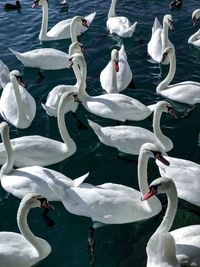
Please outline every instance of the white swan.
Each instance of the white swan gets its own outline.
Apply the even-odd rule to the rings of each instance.
[[[26,167],[15,169],[13,169],[13,164],[14,160],[13,153],[9,137],[9,128],[6,122],[2,122],[0,125],[1,136],[4,144],[7,156],[7,161],[2,167],[0,173],[0,181],[3,188],[8,192],[19,198],[23,198],[27,193],[32,192],[38,193],[43,195],[50,200],[59,201],[59,197],[51,189],[48,184],[48,175],[46,174],[46,170],[50,174],[52,179],[57,179],[61,180],[67,187],[75,186],[79,186],[85,179],[89,175],[87,174],[76,179],[72,180],[66,176],[56,171],[42,167],[38,166]]]
[[[116,0],[111,0],[111,3],[108,14],[108,18],[106,24],[107,27],[110,33],[111,34],[115,33],[121,37],[131,37],[133,34],[135,30],[137,23],[136,21],[132,26],[131,24],[127,17],[121,16],[117,16],[115,12]]]
[[[34,235],[31,231],[27,223],[27,219],[30,208],[34,208],[41,207],[47,209],[53,208],[52,207],[45,198],[40,195],[36,193],[29,193],[22,199],[18,209],[17,216],[17,222],[20,233],[10,232],[5,232],[7,231],[0,232],[0,267],[29,267],[34,265],[39,262],[45,258],[49,255],[51,251],[51,247],[47,241]]]
[[[172,106],[168,102],[164,101],[159,101],[155,106],[154,112],[153,123],[153,133],[145,128],[133,126],[124,126],[126,125],[114,126],[102,127],[98,124],[88,119],[89,124],[96,134],[101,142],[106,145],[117,148],[119,151],[130,154],[138,155],[140,150],[141,145],[148,142],[151,143],[158,144],[163,147],[164,151],[169,151],[173,148],[173,144],[171,140],[161,132],[160,125],[161,116],[162,112],[170,112],[173,116],[172,110]]]
[[[192,81],[186,81],[179,83],[169,85],[173,78],[176,70],[176,62],[175,51],[172,47],[167,47],[163,52],[163,60],[168,56],[169,56],[170,62],[170,66],[168,74],[166,77],[156,88],[157,93],[158,93],[168,98],[179,102],[188,104],[193,105],[197,103],[200,103],[200,83]]]
[[[200,28],[199,30],[190,36],[188,40],[188,43],[198,47],[200,46]],[[192,18],[193,24],[196,24],[196,22],[200,15],[200,9],[196,9],[192,14]]]
[[[63,141],[62,142],[38,135],[34,135],[19,137],[10,140],[14,156],[14,166],[19,167],[33,166],[34,165],[41,166],[45,166],[53,164],[61,161],[73,155],[76,151],[76,145],[70,136],[67,130],[65,122],[64,114],[68,112],[73,109],[73,105],[71,108],[71,103],[74,102],[74,93],[65,92],[62,97],[59,104],[58,111],[58,128]],[[4,147],[4,143],[0,143],[0,165],[3,165],[6,161],[6,152]]]
[[[161,176],[171,177],[175,183],[177,189],[178,195],[178,197],[183,199],[191,203],[200,207],[200,199],[199,195],[200,181],[200,165],[194,162],[188,160],[177,158],[166,156],[164,157],[170,162],[170,166],[166,167],[159,163],[159,161],[156,161],[157,165],[158,165]],[[190,188],[190,190],[187,189]]]
[[[81,79],[80,74],[80,70],[77,64],[73,64],[72,67],[74,71],[75,76],[77,81],[75,85],[63,85],[63,84],[55,86],[49,93],[45,104],[41,104],[43,108],[49,116],[52,116],[57,117],[58,111],[58,107],[60,100],[60,99],[64,92],[78,92]],[[74,42],[70,45],[69,50],[69,54],[70,58],[74,53],[81,53],[82,55],[83,50],[83,46],[81,43],[77,42]],[[75,107],[71,108],[72,111],[75,112],[78,106],[78,103],[74,101],[73,100],[74,106]]]
[[[149,191],[142,197],[142,201],[148,199],[158,193],[167,193],[168,205],[164,218],[154,234],[150,239],[147,245],[147,252],[148,256],[147,267],[154,267],[158,266],[165,267],[196,266],[200,266],[200,225],[193,225],[180,228],[168,233],[173,223],[177,208],[178,199],[176,187],[174,183],[171,179],[165,177],[161,177],[153,181],[149,187]],[[157,244],[163,244],[163,242],[171,246],[164,247],[163,245],[159,246]],[[169,243],[166,239],[170,239]],[[190,187],[187,188],[190,190]]]
[[[7,65],[2,62],[4,61],[0,60],[0,88],[4,88],[10,81],[10,71]]]
[[[156,16],[152,29],[152,33],[151,38],[147,46],[147,49],[148,53],[153,60],[154,61],[158,63],[160,63],[162,56],[163,50],[167,47],[174,47],[172,43],[169,41],[168,36],[168,29],[172,30],[173,28],[173,19],[171,15],[168,14],[163,17],[163,28],[161,25]],[[169,59],[167,58],[161,63],[163,64],[169,64]]]
[[[34,99],[24,87],[25,86],[22,80],[22,78],[21,74],[18,70],[14,70],[10,72],[10,81],[4,88],[1,96],[0,103],[0,112],[2,117],[7,121],[16,127],[19,128],[23,129],[29,127],[35,116],[36,112],[36,104]]]
[[[56,49],[52,48],[41,48],[22,53],[15,51],[9,48],[12,53],[18,58],[24,66],[29,67],[37,68],[45,70],[55,70],[68,68],[71,64],[70,57],[70,55],[66,53]],[[70,46],[78,45],[77,44],[77,38],[75,34],[76,29],[78,25],[76,24],[80,24],[82,25],[85,20],[84,20],[79,16],[75,16],[70,26],[71,34],[71,38],[72,42]],[[88,24],[84,24],[85,26]],[[69,50],[71,49],[69,46]]]
[[[77,101],[81,102],[86,109],[90,112],[101,117],[108,118],[121,121],[132,120],[142,120],[148,117],[152,112],[155,105],[147,107],[139,101],[135,99],[125,95],[116,93],[104,94],[97,96],[89,96],[85,90],[86,86],[87,66],[85,61],[84,56],[76,53],[72,57],[72,63],[80,65],[81,75],[81,82],[79,91]]]
[[[128,87],[132,80],[133,75],[127,60],[127,57],[126,52],[124,48],[123,44],[119,51],[115,49],[112,50],[111,55],[111,59],[105,68],[101,71],[100,76],[101,87],[108,93],[118,93]]]
[[[35,0],[33,4],[32,8],[37,8],[40,4],[42,7],[43,14],[41,28],[39,36],[39,40],[42,41],[58,40],[63,39],[67,39],[71,38],[70,31],[70,25],[73,19],[74,18],[63,20],[58,23],[48,31],[48,4],[47,0]],[[81,33],[85,32],[88,28],[92,22],[96,14],[96,12],[94,12],[89,15],[84,17],[83,20],[83,24],[78,26],[76,29],[75,34],[77,36],[81,35]]]

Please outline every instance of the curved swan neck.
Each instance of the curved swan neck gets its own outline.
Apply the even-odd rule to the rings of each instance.
[[[174,53],[167,55],[169,56],[170,66],[168,74],[164,80],[158,85],[156,89],[157,93],[158,93],[163,90],[166,89],[167,89],[167,87],[170,83],[174,77],[176,70],[176,61],[175,52],[172,52]]]
[[[58,126],[60,134],[65,144],[65,147],[66,145],[68,150],[71,154],[72,149],[74,151],[76,149],[76,145],[73,140],[70,136],[66,127],[65,119],[65,115],[64,108],[66,106],[66,102],[67,96],[66,98],[64,94],[60,101],[58,108]]]
[[[42,17],[42,21],[41,28],[40,32],[39,37],[40,40],[46,38],[47,34],[48,26],[48,5],[47,1],[44,1],[42,5],[42,13],[43,11]]]
[[[7,159],[5,164],[2,166],[1,170],[1,174],[6,175],[13,171],[14,157],[13,152],[10,140],[9,133],[9,128],[7,124],[7,127],[2,130],[1,131],[1,137],[5,148],[6,154]]]
[[[79,93],[78,96],[81,101],[84,101],[85,98],[89,97],[89,96],[86,91],[85,88],[86,90],[86,86],[87,70],[87,65],[84,57],[83,54],[80,58],[79,64],[81,72],[81,80],[79,89]]]
[[[77,26],[77,18],[79,17],[75,16],[72,20],[70,24],[70,29],[71,43],[76,42],[78,42],[77,35],[77,30],[76,32]]]
[[[160,225],[157,229],[155,233],[156,234],[164,231],[167,232],[169,231],[172,226],[175,216],[177,209],[178,200],[177,191],[175,185],[169,189],[167,193],[166,191],[167,196],[168,204],[166,212]]]
[[[149,158],[144,151],[141,151],[138,158],[138,180],[140,192],[141,192],[143,196],[148,190],[147,175],[147,167]],[[149,200],[151,200],[150,198]]]
[[[169,27],[166,21],[165,20],[165,16],[163,19],[163,33],[162,44],[162,48],[163,52],[164,50],[168,45],[168,33]]]
[[[111,80],[111,88],[112,86],[110,93],[114,93],[118,92],[117,83],[117,76],[114,66],[114,61],[115,60],[111,59],[111,75],[112,73]]]
[[[115,17],[116,16],[115,9],[116,4],[116,0],[111,0],[111,3],[108,14],[108,19],[112,17]]]
[[[43,254],[43,246],[40,242],[39,238],[34,235],[31,231],[29,227],[27,222],[27,218],[30,208],[30,206],[22,201],[21,200],[17,214],[17,222],[19,229],[21,233],[29,243],[31,243],[33,246],[37,251],[39,255]]]
[[[192,43],[199,39],[200,35],[200,30],[197,31],[197,32],[190,36],[189,40],[188,38],[188,43]]]
[[[22,100],[20,91],[18,82],[17,81],[15,77],[11,76],[11,80],[13,87],[16,100],[18,112],[18,118],[20,117],[22,119],[27,120],[27,117],[24,109],[24,105]]]

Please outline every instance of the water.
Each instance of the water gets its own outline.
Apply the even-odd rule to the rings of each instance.
[[[88,66],[87,90],[90,95],[102,94],[99,79],[100,72],[109,60],[111,49],[118,47],[124,42],[137,90],[127,89],[124,93],[133,96],[145,104],[151,104],[157,102],[161,97],[155,93],[156,86],[165,76],[168,70],[167,66],[162,66],[162,72],[157,64],[152,64],[147,61],[147,44],[150,38],[152,24],[156,15],[161,22],[164,14],[171,13],[173,17],[175,29],[169,36],[176,48],[177,62],[177,70],[173,83],[188,80],[200,81],[199,76],[200,54],[199,50],[187,44],[188,37],[197,30],[198,26],[194,27],[191,22],[191,13],[200,6],[197,0],[184,1],[182,9],[169,11],[168,1],[140,1],[128,0],[118,1],[116,12],[126,16],[133,22],[138,21],[136,31],[132,38],[124,39],[109,36],[105,26],[110,2],[101,0],[97,1],[69,1],[69,9],[61,9],[57,0],[49,2],[49,28],[61,20],[78,14],[83,15],[96,11],[97,15],[90,28],[79,40],[87,47],[85,55]],[[40,8],[32,10],[32,1],[23,1],[21,12],[5,12],[1,1],[0,12],[1,29],[0,34],[0,57],[11,69],[18,69],[22,72],[27,83],[29,92],[36,98],[37,106],[37,114],[30,128],[21,131],[11,126],[11,138],[31,134],[39,134],[60,140],[56,119],[48,117],[41,106],[41,102],[45,102],[48,92],[55,86],[59,84],[71,84],[75,81],[72,70],[48,71],[43,71],[45,78],[42,83],[37,84],[37,69],[24,68],[8,49],[9,47],[22,52],[41,47],[53,47],[67,52],[70,42],[69,40],[40,43],[38,39],[42,14]],[[114,182],[137,188],[137,166],[117,158],[118,153],[115,149],[102,145],[90,128],[86,131],[80,131],[71,115],[67,113],[66,120],[70,134],[77,145],[77,152],[68,159],[50,167],[65,174],[73,179],[89,171],[90,175],[87,181],[94,184],[100,184],[106,182]],[[91,224],[90,219],[69,214],[60,203],[54,203],[56,210],[50,214],[56,222],[56,226],[52,229],[47,228],[41,221],[41,210],[32,210],[29,219],[29,224],[34,233],[48,241],[52,247],[52,253],[38,265],[42,267],[65,266],[90,266],[86,249],[87,230]],[[96,246],[96,267],[104,266],[123,267],[135,266],[139,267],[146,266],[146,258],[145,247],[149,238],[159,224],[162,219],[162,215],[143,222],[123,225],[112,225],[99,229],[95,232]],[[168,155],[187,159],[200,163],[200,152],[199,139],[200,127],[199,118],[200,110],[198,105],[189,118],[181,119],[184,111],[189,106],[173,102],[177,109],[178,120],[174,120],[164,115],[162,119],[162,128],[165,134],[171,138],[174,143],[174,148]],[[16,223],[16,216],[19,200],[0,189],[0,231],[18,231]],[[198,209],[180,199],[179,207],[172,229],[200,222],[197,213]],[[113,121],[95,117],[80,106],[77,112],[78,117],[86,124],[88,118],[96,121],[102,125],[115,125]],[[150,181],[159,176],[159,174],[154,162],[150,161],[148,170]],[[137,125],[152,130],[152,124],[149,119],[139,122],[130,122],[129,125]],[[161,196],[162,203],[166,206],[166,197]]]

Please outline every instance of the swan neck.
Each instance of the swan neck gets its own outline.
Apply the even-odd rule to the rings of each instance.
[[[176,70],[176,61],[175,52],[169,55],[169,62],[170,60],[169,65],[170,65],[168,74],[164,80],[158,85],[156,89],[157,93],[158,93],[163,90],[167,89],[167,87],[171,82],[174,77]]]
[[[83,56],[80,61],[80,64],[79,64],[81,72],[81,80],[80,85],[79,92],[78,96],[81,101],[84,102],[85,99],[89,97],[89,96],[86,91],[86,85],[87,69],[87,65],[85,60]]]
[[[77,36],[76,32],[77,34],[77,21],[76,17],[74,17],[71,22],[70,25],[70,31],[71,43],[76,42],[78,42]]]
[[[29,243],[31,243],[33,246],[37,251],[39,255],[41,255],[43,251],[43,247],[42,244],[40,244],[39,238],[34,235],[31,231],[29,227],[27,222],[27,218],[30,208],[31,207],[22,201],[20,204],[17,215],[17,222],[19,229],[21,233]]]
[[[6,128],[1,134],[2,141],[4,145],[6,154],[6,158],[7,158],[5,163],[2,167],[1,170],[1,174],[3,175],[7,175],[11,173],[13,169],[14,161],[14,157],[12,148],[9,135],[9,128]]]
[[[188,43],[190,43],[190,44],[194,42],[199,39],[200,34],[199,29],[197,32],[190,36],[189,40],[188,38]]]
[[[163,33],[162,44],[162,51],[164,51],[164,50],[168,45],[168,31],[169,27],[166,21],[165,20],[164,18],[163,20],[163,28],[162,35]]]
[[[162,146],[163,145],[165,148],[166,138],[167,138],[162,132],[160,127],[160,123],[161,119],[162,111],[160,108],[156,108],[154,111],[153,120],[153,130],[155,135],[160,142]]]
[[[175,216],[177,209],[178,200],[177,191],[175,186],[174,186],[170,188],[170,190],[166,193],[167,195],[167,199],[168,203],[166,212],[160,225],[157,229],[155,233],[156,234],[162,232],[168,232],[171,228],[172,227]]]
[[[108,19],[112,17],[115,17],[116,16],[115,9],[116,4],[116,0],[112,0],[111,3],[108,14]]]
[[[65,114],[64,109],[66,105],[65,100],[66,99],[62,97],[59,104],[58,111],[58,126],[60,134],[62,139],[65,144],[65,148],[66,147],[68,152],[71,153],[72,149],[74,152],[76,148],[76,145],[70,136],[67,129],[65,121]]]
[[[73,67],[74,74],[76,78],[76,83],[75,85],[78,89],[80,87],[81,81],[81,71],[79,67],[78,68],[78,64],[73,64],[72,69]]]
[[[46,0],[42,5],[42,14],[43,12],[42,19],[41,29],[40,31],[39,38],[40,40],[45,38],[47,37],[48,23],[48,5]]]
[[[111,75],[112,73],[111,80],[111,89],[110,93],[114,93],[118,92],[117,83],[117,74],[114,68],[114,62],[115,61],[111,60],[112,67],[111,68]]]
[[[148,190],[147,175],[147,171],[148,161],[149,157],[142,151],[143,152],[140,152],[138,159],[138,182],[140,191],[142,194],[143,196]]]
[[[17,107],[18,111],[18,118],[22,119],[23,120],[27,120],[27,117],[24,109],[24,105],[22,100],[20,91],[18,82],[17,82],[16,78],[12,77],[11,81],[13,86],[15,96],[16,100]]]

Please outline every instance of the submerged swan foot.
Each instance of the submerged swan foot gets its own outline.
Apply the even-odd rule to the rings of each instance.
[[[93,267],[94,265],[95,260],[94,257],[95,247],[94,232],[94,228],[91,226],[89,229],[88,233],[88,237],[87,250],[89,255],[90,263],[90,267]]]

